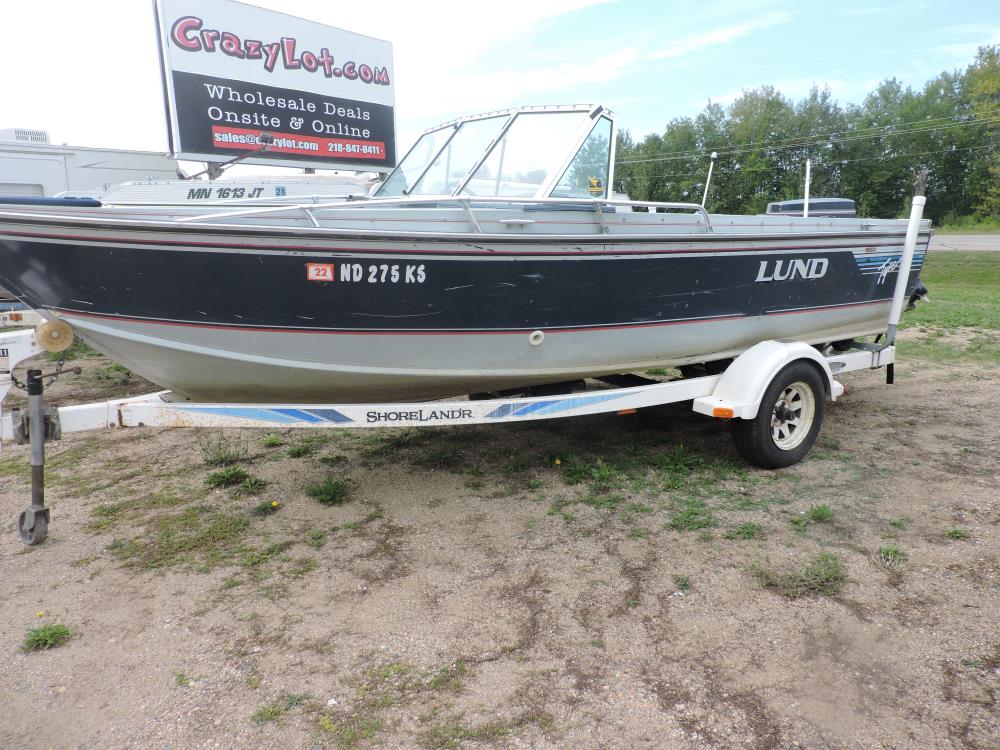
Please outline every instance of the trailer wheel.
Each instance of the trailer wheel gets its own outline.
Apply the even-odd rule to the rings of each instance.
[[[814,366],[799,360],[788,365],[775,376],[764,393],[757,416],[746,420],[733,420],[733,437],[737,450],[754,465],[768,469],[783,468],[799,462],[810,450],[819,432],[824,414],[825,390],[822,377]]]
[[[30,546],[39,544],[45,540],[47,536],[47,528],[48,520],[45,513],[36,513],[30,509],[20,513],[18,519],[18,529],[23,543]]]

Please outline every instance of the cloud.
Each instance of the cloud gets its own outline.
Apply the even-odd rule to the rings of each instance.
[[[648,55],[647,59],[654,60],[680,58],[690,53],[710,47],[727,43],[750,35],[757,31],[788,23],[792,18],[791,14],[784,12],[771,12],[758,19],[731,25],[700,34],[676,40],[667,48]]]

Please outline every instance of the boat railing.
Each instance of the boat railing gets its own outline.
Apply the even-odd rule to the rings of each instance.
[[[456,206],[462,210],[476,234],[484,232],[473,211],[473,207],[490,207],[499,206],[527,208],[532,207],[543,208],[547,206],[590,206],[597,218],[603,234],[611,231],[607,221],[607,209],[620,206],[634,209],[641,208],[652,214],[661,211],[691,211],[698,214],[708,234],[714,231],[709,214],[702,205],[693,203],[619,200],[615,199],[545,198],[478,197],[422,196],[418,198],[411,197],[366,199],[362,201],[342,200],[323,203],[311,202],[292,203],[284,205],[221,211],[178,218],[178,223],[202,223],[235,218],[257,217],[294,211],[303,213],[314,228],[323,227],[315,212],[332,212],[372,206],[388,207],[399,206],[411,208],[418,205],[438,207]],[[534,220],[509,218],[500,222],[509,225],[530,225]]]

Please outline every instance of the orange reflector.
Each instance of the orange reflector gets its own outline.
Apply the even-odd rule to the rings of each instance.
[[[637,409],[632,408],[630,409],[618,410],[617,415],[621,416],[633,414],[637,413]]]
[[[734,417],[734,411],[732,408],[724,407],[714,407],[711,416],[724,419],[730,419]]]
[[[22,314],[17,312],[13,312],[9,314],[9,321],[22,321]]]

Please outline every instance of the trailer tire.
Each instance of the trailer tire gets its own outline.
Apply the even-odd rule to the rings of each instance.
[[[815,366],[802,360],[787,365],[772,380],[765,391],[756,417],[745,420],[741,419],[733,421],[733,437],[736,448],[749,462],[761,468],[772,469],[788,467],[800,461],[808,452],[814,443],[819,432],[824,414],[825,400],[825,389],[822,376]]]

